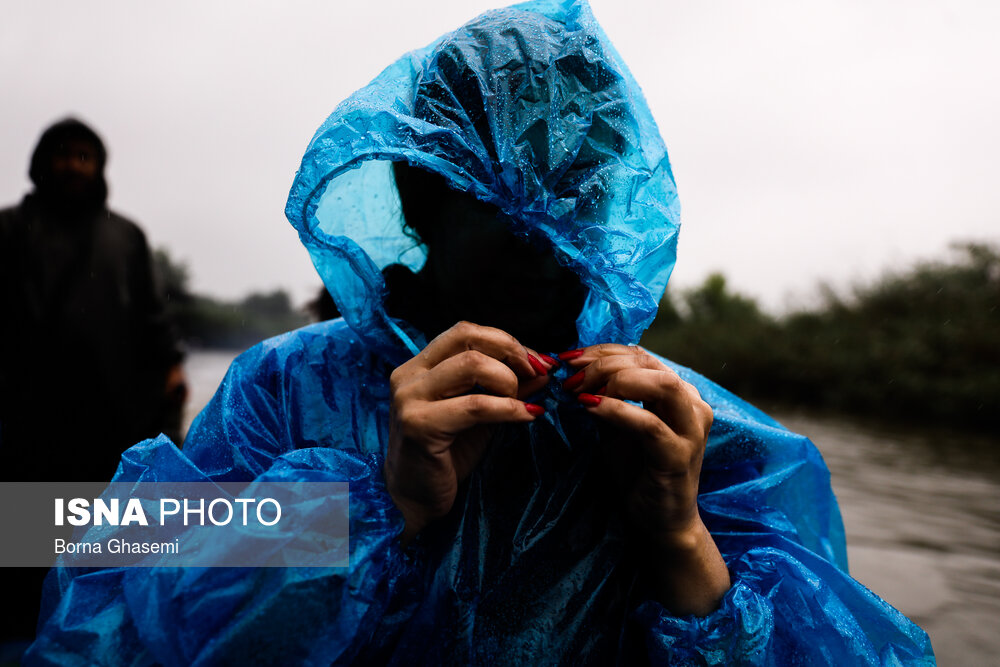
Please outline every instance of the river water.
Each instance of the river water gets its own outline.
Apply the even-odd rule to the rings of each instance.
[[[912,619],[929,633],[940,665],[1000,665],[1000,439],[970,435],[944,429],[911,428],[776,407],[768,411],[788,428],[811,438],[826,459],[845,521],[851,574]],[[187,372],[191,390],[187,423],[213,395],[235,353],[227,351],[195,351],[187,358]]]

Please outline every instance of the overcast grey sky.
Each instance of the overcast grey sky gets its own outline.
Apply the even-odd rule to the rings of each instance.
[[[593,11],[642,86],[668,146],[680,194],[683,224],[674,287],[690,286],[721,269],[736,288],[775,308],[805,301],[821,279],[839,287],[921,258],[944,257],[951,240],[1000,240],[1000,4],[991,0],[791,0],[687,2],[592,0]],[[0,31],[0,86],[4,100],[0,133],[0,203],[15,203],[28,189],[27,158],[44,126],[71,113],[94,125],[110,147],[111,206],[141,223],[154,246],[165,246],[190,265],[196,289],[230,298],[254,289],[287,288],[301,302],[321,284],[283,213],[288,188],[309,138],[335,105],[397,58],[502,2],[384,0],[368,2],[211,2],[188,0],[118,2],[5,2]]]

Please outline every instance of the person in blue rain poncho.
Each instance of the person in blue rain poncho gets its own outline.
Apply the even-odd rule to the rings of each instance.
[[[239,356],[180,451],[165,438],[142,442],[124,453],[115,480],[318,480],[350,482],[350,566],[343,568],[53,570],[39,638],[26,655],[28,664],[520,664],[933,664],[926,634],[848,575],[843,528],[825,465],[811,442],[697,374],[634,346],[654,315],[673,265],[679,225],[678,199],[664,146],[638,86],[582,1],[540,0],[485,14],[422,50],[407,54],[339,106],[314,135],[296,176],[286,210],[342,316],[265,341]]]

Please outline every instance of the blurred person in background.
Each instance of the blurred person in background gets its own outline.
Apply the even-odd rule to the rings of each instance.
[[[70,117],[45,129],[31,157],[29,175],[35,188],[16,206],[0,211],[0,479],[7,481],[108,481],[114,475],[120,453],[134,442],[163,432],[178,439],[181,414],[187,390],[179,341],[166,317],[145,235],[136,224],[107,209],[106,150],[101,138],[86,124]],[[5,571],[12,583],[4,589],[8,603],[23,605],[3,626],[3,640],[33,638],[44,568],[34,568],[37,572]]]

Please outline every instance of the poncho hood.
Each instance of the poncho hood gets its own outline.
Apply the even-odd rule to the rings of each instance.
[[[336,108],[310,142],[290,192],[286,212],[348,325],[366,344],[392,357],[415,353],[421,344],[388,316],[383,305],[386,288],[380,269],[397,262],[418,271],[426,251],[404,232],[398,193],[392,178],[391,162],[400,161],[442,175],[450,185],[502,210],[517,235],[550,245],[560,262],[577,272],[590,294],[576,323],[581,346],[602,342],[635,343],[652,320],[674,264],[679,223],[679,204],[666,150],[640,89],[583,0],[537,0],[484,14],[424,48],[406,54]]]

